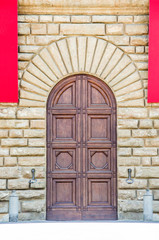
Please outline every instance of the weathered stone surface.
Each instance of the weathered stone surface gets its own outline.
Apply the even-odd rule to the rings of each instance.
[[[36,147],[41,146],[45,146],[46,143],[44,142],[46,142],[45,139],[36,138],[34,139],[29,139],[28,146],[38,146]]]
[[[132,184],[127,185],[129,184],[127,184],[126,179],[119,179],[118,184],[119,189],[139,189],[146,188],[147,186],[147,181],[148,180],[144,179],[139,180],[141,179],[135,179],[134,183]]]
[[[159,166],[159,157],[152,157],[152,165],[157,166]]]
[[[29,126],[29,121],[27,120],[0,120],[0,127],[3,128],[10,128],[8,129],[17,128],[15,129],[19,128],[21,129],[25,128],[28,128]]]
[[[13,148],[10,150],[11,154],[11,155],[16,156],[16,155],[19,156],[31,156],[38,155],[36,156],[44,155],[45,153],[45,149],[43,148],[34,148],[23,147],[19,148]]]
[[[146,24],[126,24],[125,29],[126,34],[131,35],[141,35],[148,34],[148,25]]]
[[[4,166],[16,166],[17,164],[17,158],[15,157],[5,157],[4,160]]]
[[[96,16],[92,16],[92,22],[105,23],[113,23],[117,22],[117,17],[115,16],[99,15],[94,15]]]
[[[39,200],[33,201],[33,200],[31,201],[23,201],[22,204],[22,212],[40,212],[44,211],[45,207],[45,201],[43,200]]]
[[[148,43],[148,36],[132,36],[130,42],[130,44],[136,46],[141,46],[149,44]]]
[[[4,146],[27,146],[27,139],[17,139],[19,138],[13,139],[14,138],[10,139],[2,139],[1,141],[1,145]]]
[[[152,128],[152,120],[148,119],[142,119],[141,121],[140,119],[139,127],[143,129],[147,129]]]
[[[0,170],[0,178],[7,178],[5,179],[12,178],[18,178],[19,176],[19,171],[18,167],[1,167]]]
[[[5,156],[9,155],[9,149],[5,148],[0,148],[0,156]]]
[[[143,200],[143,196],[146,194],[146,190],[137,190],[137,199],[139,200]]]
[[[41,35],[42,33],[42,35],[46,34],[46,24],[41,24],[43,23],[39,24],[34,23],[32,24],[31,25],[31,33],[33,34],[37,34]]]
[[[82,35],[80,34],[85,35],[105,35],[105,25],[103,24],[61,24],[60,30],[60,34],[69,35],[77,35],[75,34]]]
[[[18,26],[18,34],[25,35],[31,34],[30,33],[30,24],[28,23],[19,23]]]
[[[28,130],[24,130],[24,137],[35,138],[41,138],[45,137],[46,132],[44,131],[46,130],[42,130],[36,129],[37,130],[31,129],[26,129]]]
[[[118,151],[118,156],[130,156],[131,154],[131,148],[119,148]]]
[[[139,149],[135,148],[137,149],[133,149],[133,155],[140,156],[153,156],[157,155],[157,149],[155,148],[137,148]]]
[[[0,213],[7,213],[8,211],[8,202],[0,202]]]
[[[58,24],[50,23],[48,25],[48,34],[52,34],[57,35],[59,32],[59,25]]]
[[[124,220],[129,221],[127,220],[133,221],[131,220],[138,221],[143,221],[143,213],[137,212],[138,213],[134,212],[119,212],[119,214],[118,215],[120,220]]]
[[[0,128],[0,138],[4,138],[8,137],[8,130],[1,130]]]
[[[134,201],[128,200],[128,201],[126,200],[121,202],[120,203],[120,209],[124,212],[142,212],[143,210],[143,202],[139,201]]]
[[[24,109],[19,109],[17,112],[17,116],[18,118],[29,119],[40,119],[45,118],[45,109],[43,108],[22,108]]]
[[[110,35],[108,36],[103,36],[105,37],[101,36],[101,37],[113,43],[113,44],[122,46],[129,45],[129,37],[124,35],[117,35],[119,36],[112,35],[114,36]]]
[[[39,129],[45,129],[46,124],[44,120],[30,120],[30,128]]]
[[[11,193],[10,191],[0,191],[0,201],[8,201]]]
[[[18,165],[21,166],[43,166],[45,163],[45,158],[43,157],[36,157],[30,156],[32,157],[19,157],[18,160]]]
[[[46,187],[46,183],[44,179],[38,179],[36,183],[31,184],[31,189],[44,189]]]
[[[130,137],[131,135],[131,130],[119,129],[118,132],[118,136],[119,138],[126,137]]]
[[[26,213],[28,212],[22,212],[24,213],[19,213],[18,218],[19,221],[32,221],[39,220],[37,221],[41,220],[45,220],[46,218],[45,214],[46,215],[44,212],[37,213],[35,212],[30,212]]]
[[[3,166],[3,157],[0,157],[0,166]]]
[[[142,165],[145,166],[150,166],[151,164],[151,158],[149,157],[142,157]]]
[[[124,27],[123,24],[107,24],[106,27],[106,33],[109,35],[122,35],[124,31]]]
[[[0,179],[0,189],[2,190],[6,189],[6,180],[2,179]]]
[[[138,120],[130,119],[118,119],[118,126],[119,128],[128,129],[138,128]]]
[[[153,192],[154,200],[159,200],[159,190],[154,190]]]
[[[23,199],[41,199],[45,197],[45,190],[24,190],[22,191],[16,191],[17,195],[18,195],[20,200]],[[0,195],[1,197],[1,192]]]
[[[159,108],[153,108],[149,109],[150,118],[154,119],[157,118],[158,120],[159,116]]]
[[[143,15],[138,15],[140,16],[134,16],[134,22],[137,23],[148,23],[149,21],[149,16],[147,15],[141,16]]]
[[[159,177],[159,167],[136,167],[136,177],[139,178],[155,178]]]
[[[146,139],[145,142],[145,146],[150,147],[159,147],[159,138],[155,138],[153,139]]]
[[[129,200],[127,199],[131,200],[134,200],[136,197],[136,191],[134,190],[119,190],[118,193],[118,198],[124,200]]]
[[[10,107],[6,108],[0,108],[0,118],[3,118],[1,119],[6,118],[15,118],[16,116],[16,108]]]
[[[8,180],[8,189],[14,189],[12,190],[17,189],[28,189],[29,187],[29,183],[28,179],[17,179],[11,180],[12,179]]]
[[[52,15],[41,15],[40,18],[40,22],[52,22],[53,18]]]
[[[154,120],[154,128],[155,128],[159,129],[159,120]]]
[[[127,157],[118,157],[118,162],[119,166],[137,166],[141,164],[141,160],[140,157],[133,157],[135,156],[131,157],[125,156]]]
[[[157,130],[153,129],[149,129],[147,130],[132,130],[132,136],[136,138],[137,137],[143,138],[150,137],[157,137],[158,135]]]
[[[38,22],[38,16],[34,15],[19,15],[18,17],[18,21],[21,22],[28,22],[29,23],[34,22]]]
[[[128,178],[128,171],[129,167],[122,166],[124,167],[119,167],[118,170],[118,177],[123,177]],[[132,171],[132,172],[131,176],[134,177],[134,167],[131,167]]]
[[[62,15],[64,16],[60,15],[62,16],[58,15],[56,16],[54,16],[54,22],[59,23],[70,22],[70,16],[68,16]],[[71,16],[74,17],[76,16]],[[78,17],[78,16],[77,15],[77,17]]]
[[[18,129],[14,130],[15,129],[9,131],[9,137],[14,138],[18,138],[23,137],[23,131]]]
[[[21,174],[23,178],[27,178],[31,179],[32,177],[32,173],[31,172],[32,168],[26,167],[22,167],[21,170]],[[35,170],[35,177],[38,178],[44,178],[46,174],[45,173],[45,168],[41,167],[36,167]]]
[[[118,146],[123,147],[142,147],[144,144],[144,140],[143,139],[139,139],[135,138],[137,139],[131,138],[127,138],[123,139],[118,139]]]
[[[138,118],[140,119],[141,117],[141,119],[143,118],[147,118],[148,114],[147,109],[143,108],[119,108],[118,111],[118,115],[120,119],[123,118],[130,119],[128,118],[133,119]]]
[[[133,16],[118,16],[118,22],[123,23],[132,23],[133,19]]]
[[[154,188],[158,189],[159,187],[159,179],[150,179],[149,182],[149,186],[150,188]]]

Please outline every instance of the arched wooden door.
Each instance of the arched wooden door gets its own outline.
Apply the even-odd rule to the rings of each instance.
[[[65,79],[58,83],[53,89],[49,96],[47,108],[47,220],[100,220],[109,219],[107,220],[117,219],[117,190],[116,181],[117,177],[116,158],[116,104],[114,96],[109,87],[103,81],[91,76],[82,74],[72,76]]]

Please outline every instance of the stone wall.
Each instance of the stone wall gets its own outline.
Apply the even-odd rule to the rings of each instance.
[[[159,104],[147,104],[148,45],[148,15],[141,15],[132,13],[128,15],[54,15],[50,14],[44,15],[40,14],[32,15],[19,15],[19,85],[19,104],[0,103],[0,110],[0,221],[8,221],[8,203],[9,195],[13,189],[16,189],[20,199],[19,212],[19,220],[40,220],[45,219],[46,185],[46,104],[48,96],[53,86],[64,77],[77,73],[89,73],[100,78],[108,84],[116,96],[118,109],[118,214],[120,219],[142,220],[143,196],[148,185],[154,194],[154,220],[159,220],[159,139],[158,135],[159,129]],[[29,182],[32,167],[36,169],[36,177],[38,181],[29,189]],[[126,184],[127,172],[128,167],[133,170],[132,175],[135,182],[131,185]]]

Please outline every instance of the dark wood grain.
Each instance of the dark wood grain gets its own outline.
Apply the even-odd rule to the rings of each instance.
[[[89,75],[80,74],[72,76],[65,79],[60,82],[54,87],[49,96],[47,107],[47,220],[112,220],[117,219],[117,179],[116,138],[116,103],[114,95],[110,89],[105,83],[98,79]]]

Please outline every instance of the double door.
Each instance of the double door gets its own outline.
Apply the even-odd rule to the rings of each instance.
[[[47,203],[47,220],[102,220],[107,219],[112,220],[117,218],[116,174],[116,107],[114,97],[111,91],[106,84],[96,78],[86,75],[75,75],[61,81],[52,91],[49,97],[47,112]]]

